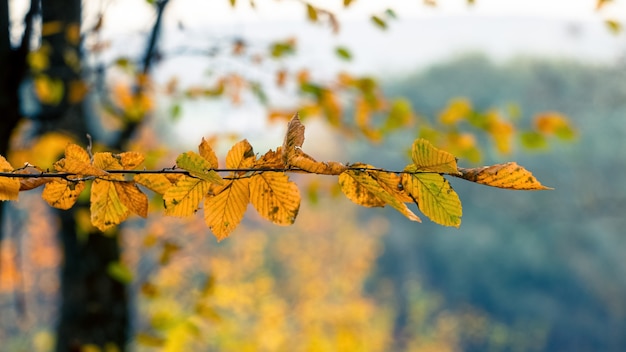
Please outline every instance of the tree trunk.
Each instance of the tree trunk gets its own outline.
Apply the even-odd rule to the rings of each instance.
[[[82,213],[89,213],[88,204],[78,202],[71,210],[58,212],[61,224],[59,238],[63,254],[63,260],[61,272],[61,308],[57,333],[56,351],[80,351],[85,344],[98,346],[103,350],[115,346],[119,352],[125,350],[128,339],[129,312],[126,288],[124,284],[112,278],[108,273],[109,264],[119,261],[120,253],[117,230],[106,235],[92,228],[88,230],[88,236],[78,236],[80,229],[76,218]],[[82,101],[78,101],[69,94],[72,85],[81,81],[81,70],[80,61],[82,57],[78,32],[81,21],[81,0],[69,0],[67,1],[42,1],[42,19],[43,23],[42,44],[50,47],[50,66],[43,72],[52,80],[60,80],[63,84],[64,90],[63,99],[59,102],[42,103],[41,114],[36,118],[41,124],[43,132],[50,130],[69,132],[80,141],[86,141],[87,123]]]

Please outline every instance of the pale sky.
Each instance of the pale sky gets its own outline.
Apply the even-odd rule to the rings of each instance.
[[[580,20],[588,20],[613,18],[626,20],[626,0],[615,0],[604,6],[601,11],[595,11],[596,0],[477,0],[474,6],[468,6],[466,0],[439,0],[437,7],[425,6],[421,0],[356,0],[347,10],[343,10],[341,0],[310,0],[317,6],[335,12],[341,20],[367,20],[371,14],[383,12],[386,8],[392,8],[402,18],[449,16],[512,16]],[[305,8],[298,0],[256,0],[256,10],[251,9],[247,0],[238,0],[235,9],[231,8],[228,0],[201,1],[197,0],[170,0],[165,21],[166,25],[175,26],[180,20],[189,27],[222,24],[233,24],[252,21],[305,20]],[[107,24],[108,30],[118,31],[139,30],[148,25],[154,14],[145,0],[104,0],[108,15]],[[98,8],[98,0],[86,4],[90,12]]]

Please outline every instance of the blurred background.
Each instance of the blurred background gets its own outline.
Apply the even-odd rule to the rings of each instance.
[[[458,156],[463,168],[516,160],[553,191],[523,192],[495,189],[455,179],[450,181],[464,203],[461,228],[446,228],[430,222],[412,223],[392,209],[361,208],[342,196],[333,176],[291,176],[299,184],[303,200],[295,225],[283,228],[266,222],[250,208],[242,224],[225,240],[217,242],[199,214],[188,220],[162,217],[162,199],[156,194],[148,219],[130,218],[120,230],[121,259],[106,270],[111,277],[127,286],[129,301],[129,351],[277,351],[290,350],[355,351],[626,351],[626,237],[626,189],[622,186],[626,173],[626,35],[621,28],[626,10],[624,1],[402,1],[273,1],[162,1],[93,1],[83,5],[84,76],[91,77],[88,114],[97,128],[96,139],[113,139],[121,125],[111,106],[123,111],[138,109],[146,127],[137,131],[128,147],[146,153],[150,169],[171,165],[180,151],[195,150],[202,137],[211,140],[221,161],[234,142],[246,137],[259,154],[281,145],[287,119],[298,109],[307,128],[304,149],[316,159],[366,163],[399,171],[410,161],[408,152],[414,139],[421,136]],[[54,351],[61,299],[59,269],[63,259],[56,234],[58,222],[37,191],[30,191],[6,209],[0,259],[0,339],[3,351]],[[155,4],[166,3],[147,95],[138,100],[132,87],[155,17]],[[9,0],[13,29],[19,31],[29,3]],[[23,114],[36,110],[41,93],[24,83]],[[68,143],[54,138],[54,143],[15,148],[13,161],[30,152]],[[497,121],[504,129],[487,129],[481,121]],[[359,113],[364,100],[369,113]]]

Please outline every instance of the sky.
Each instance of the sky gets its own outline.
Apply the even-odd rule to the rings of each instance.
[[[521,55],[571,59],[590,62],[610,62],[626,53],[626,31],[617,36],[611,34],[603,23],[604,19],[617,19],[626,23],[626,0],[614,0],[596,12],[596,0],[475,0],[475,5],[469,7],[466,0],[438,0],[437,6],[426,6],[422,0],[355,0],[348,10],[342,9],[342,0],[310,0],[314,5],[335,12],[342,24],[341,32],[334,36],[328,27],[312,25],[306,21],[306,10],[300,0],[256,0],[256,9],[251,8],[248,0],[238,0],[235,8],[230,7],[230,0],[170,0],[164,19],[164,46],[180,43],[194,43],[205,48],[216,38],[238,36],[261,43],[294,35],[299,38],[299,55],[294,65],[316,68],[321,75],[344,69],[357,74],[372,74],[384,79],[405,74],[453,56],[469,52],[484,52],[494,60],[504,60]],[[106,12],[102,36],[113,41],[113,47],[131,56],[140,54],[145,44],[145,36],[154,20],[154,10],[146,0],[100,0],[84,2],[84,27],[89,28],[96,20],[100,11]],[[262,114],[262,108],[238,110],[223,104],[200,104],[188,103],[180,126],[191,125],[200,127],[192,130],[181,126],[179,133],[189,140],[199,140],[205,130],[212,128],[229,131],[240,131],[243,125],[254,135],[266,130],[268,125],[244,116]],[[157,75],[163,81],[175,74],[182,82],[195,83],[202,80],[208,65],[206,59],[171,61],[160,66]],[[398,14],[398,19],[390,21],[388,30],[382,31],[371,25],[369,16],[383,12],[390,7]],[[332,47],[346,45],[353,52],[354,60],[344,64],[332,55]],[[14,23],[19,26],[28,1],[14,0],[10,2]],[[239,117],[235,119],[219,118],[226,114]],[[179,30],[181,23],[185,31]]]

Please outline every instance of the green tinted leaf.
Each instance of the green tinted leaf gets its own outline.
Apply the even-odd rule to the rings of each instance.
[[[415,165],[410,165],[411,168],[410,172],[426,172],[443,173],[457,175],[458,171],[455,156],[445,151],[436,148],[428,141],[424,139],[416,139],[413,145],[411,157]]]
[[[222,184],[222,178],[212,168],[210,162],[194,152],[190,151],[179,155],[176,161],[178,167],[187,171],[193,176],[212,183],[218,184]]]
[[[527,131],[520,134],[520,140],[523,146],[529,149],[544,149],[548,147],[548,144],[546,140],[545,136],[540,133],[533,131]]]
[[[387,23],[381,18],[377,16],[372,16],[371,19],[373,23],[377,26],[382,29],[386,29],[387,27]]]
[[[110,277],[122,283],[127,284],[133,281],[133,275],[129,268],[120,262],[110,262],[107,267],[107,272]]]
[[[345,47],[341,46],[337,47],[336,46],[335,53],[342,59],[348,61],[352,59],[352,55],[350,51]]]
[[[418,173],[416,174],[403,174],[402,178],[404,188],[416,202],[421,212],[434,222],[441,225],[459,227],[461,222],[462,210],[460,199],[449,183],[443,176],[435,173]]]

